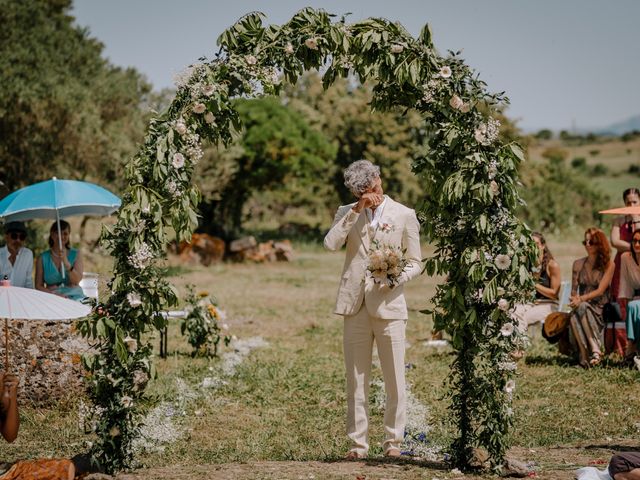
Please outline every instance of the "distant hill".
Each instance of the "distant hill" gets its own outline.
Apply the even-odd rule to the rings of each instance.
[[[605,134],[615,135],[619,136],[632,131],[640,131],[640,115],[636,115],[624,121],[618,122],[602,128],[596,130],[595,133],[604,135]]]

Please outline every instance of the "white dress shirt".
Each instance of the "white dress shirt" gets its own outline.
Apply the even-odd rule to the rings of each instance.
[[[9,252],[7,246],[0,247],[0,280],[7,276],[12,286],[27,288],[34,288],[33,279],[33,254],[30,249],[23,247],[19,250],[13,266],[9,260]]]
[[[366,208],[365,211],[370,225],[369,225],[372,230],[376,230],[381,217],[383,213],[384,208],[387,201],[387,197],[385,194],[383,197],[383,202],[372,212],[371,208]]]

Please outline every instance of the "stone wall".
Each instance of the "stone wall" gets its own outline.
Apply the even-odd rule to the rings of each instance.
[[[20,381],[18,397],[20,404],[49,404],[84,391],[83,379],[85,374],[81,361],[81,355],[89,350],[89,344],[76,332],[74,321],[59,321],[53,322],[14,320],[9,320],[9,370],[18,376]],[[1,325],[0,360],[4,371],[5,348],[4,321]]]

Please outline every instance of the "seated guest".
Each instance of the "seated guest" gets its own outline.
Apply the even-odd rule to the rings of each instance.
[[[617,301],[619,294],[621,259],[622,254],[631,250],[631,245],[630,243],[632,234],[636,227],[640,227],[640,216],[636,215],[625,215],[616,218],[613,223],[610,236],[612,245],[617,251],[614,259],[615,265],[615,269],[610,290],[612,301]],[[628,188],[623,193],[623,200],[626,207],[636,206],[640,206],[640,191],[636,188]]]
[[[70,235],[70,226],[68,222],[60,220],[60,238],[58,232],[58,227],[56,221],[52,224],[48,241],[50,249],[42,253],[36,264],[36,289],[52,293],[78,301],[85,299],[82,289],[79,284],[83,276],[83,264],[82,257],[79,251],[70,247],[69,239]],[[62,250],[60,246],[60,239],[62,240]],[[61,274],[63,268],[65,276]]]
[[[630,252],[626,252],[622,255],[621,262],[620,287],[619,292],[620,303],[626,306],[626,315],[625,313],[627,336],[628,341],[625,357],[629,361],[638,353],[638,344],[640,341],[640,299],[635,299],[640,297],[640,230],[634,232],[631,241],[632,248]]]
[[[623,452],[613,455],[608,467],[609,475],[615,480],[640,480],[640,452]]]
[[[27,235],[26,228],[22,222],[9,222],[4,226],[5,236],[5,246],[0,249],[0,280],[7,278],[13,286],[28,288],[33,288],[33,255],[32,251],[24,246]]]
[[[598,365],[602,358],[602,339],[604,327],[604,323],[602,314],[604,305],[609,302],[609,288],[615,267],[614,263],[610,258],[610,246],[605,234],[598,228],[588,228],[585,233],[583,243],[588,255],[573,262],[570,304],[573,310],[570,315],[569,330],[571,344],[578,352],[580,365],[585,368]]]
[[[519,322],[519,327],[522,332],[526,333],[528,326],[543,321],[549,314],[558,310],[558,294],[561,283],[561,273],[559,265],[554,259],[547,245],[546,241],[541,233],[533,232],[532,237],[538,248],[538,255],[537,270],[534,274],[536,292],[534,302],[526,304],[516,305],[514,313]]]
[[[10,464],[0,464],[0,480],[27,480],[31,479],[46,480],[71,480],[75,478],[76,470],[73,462],[67,459],[38,459],[36,460],[23,460]],[[18,380],[16,376],[0,372],[0,409],[0,432],[6,441],[12,442],[17,438],[20,422],[17,399]]]

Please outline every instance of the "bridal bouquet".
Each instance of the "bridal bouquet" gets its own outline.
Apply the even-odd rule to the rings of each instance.
[[[398,279],[407,266],[408,262],[404,255],[405,251],[398,246],[394,246],[377,242],[374,242],[368,254],[369,264],[367,268],[371,275],[375,283],[391,286],[398,284]]]

